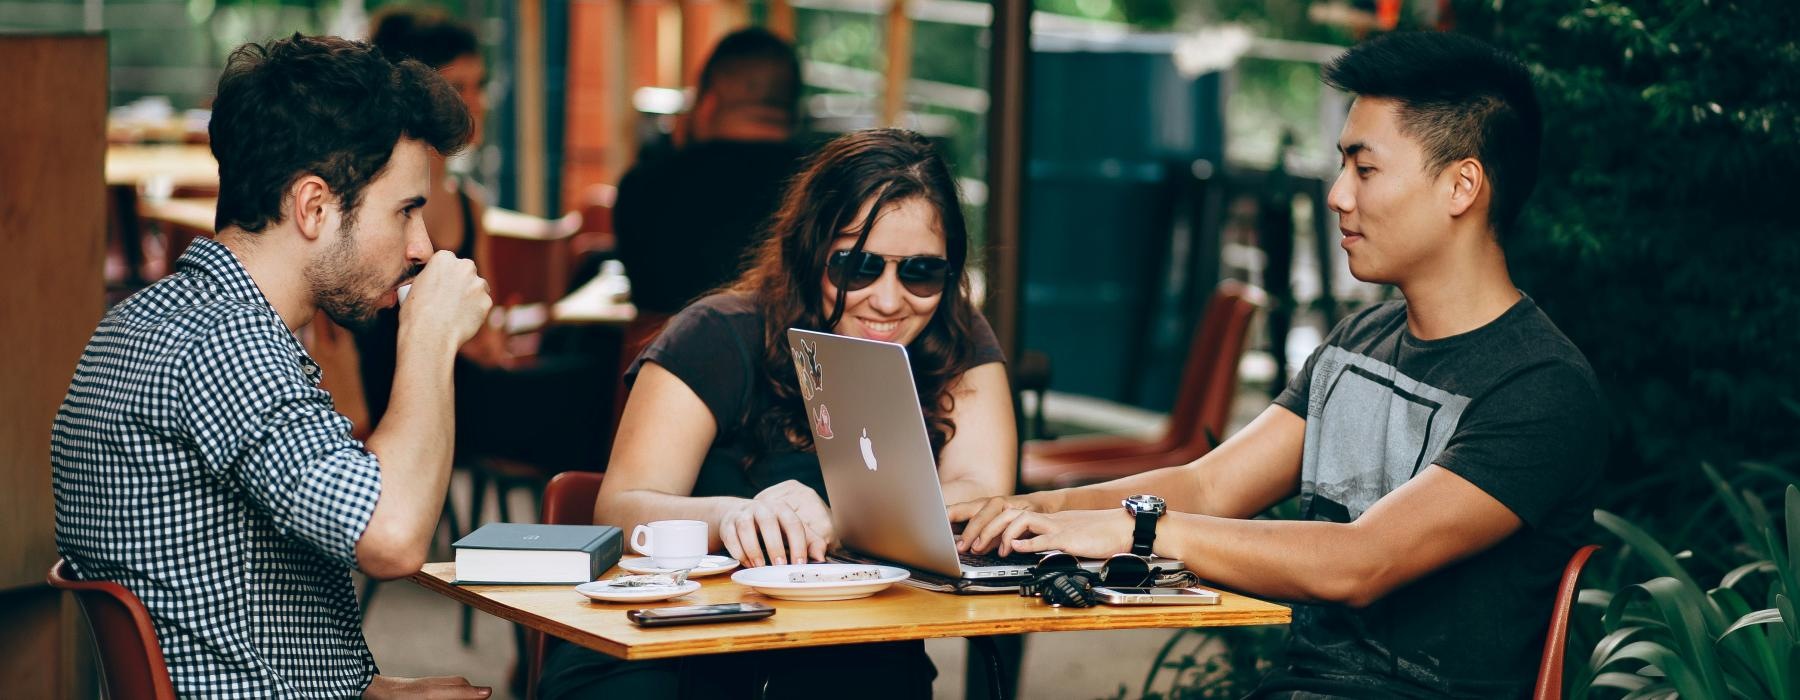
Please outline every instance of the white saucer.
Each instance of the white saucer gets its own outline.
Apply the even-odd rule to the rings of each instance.
[[[755,567],[735,572],[732,576],[733,581],[774,598],[803,601],[820,601],[843,600],[867,597],[909,577],[909,573],[899,567],[856,564],[803,564],[795,565]],[[879,577],[872,579],[849,581],[813,581],[795,582],[789,577],[793,574],[830,577],[848,572],[871,569],[879,570]]]
[[[732,570],[739,565],[738,561],[730,557],[719,555],[708,555],[703,558],[698,566],[689,572],[688,578],[709,576]],[[623,570],[638,574],[648,574],[669,573],[677,570],[657,567],[651,558],[646,556],[622,558],[617,565]]]
[[[678,586],[628,587],[616,587],[609,585],[608,581],[603,580],[581,584],[575,587],[576,591],[593,600],[609,602],[643,602],[664,600],[688,594],[701,589],[701,584],[695,581],[685,581]]]

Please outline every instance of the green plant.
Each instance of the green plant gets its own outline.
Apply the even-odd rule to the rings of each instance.
[[[1788,202],[1792,186],[1785,172],[1800,156],[1800,74],[1800,14],[1785,0],[1456,0],[1457,30],[1480,36],[1522,56],[1536,73],[1544,117],[1544,157],[1535,196],[1505,244],[1515,279],[1588,356],[1616,413],[1616,430],[1603,507],[1644,519],[1681,512],[1707,492],[1692,470],[1703,461],[1726,465],[1780,452],[1791,435],[1769,428],[1783,419],[1782,397],[1800,396],[1800,264],[1800,240]]]
[[[1578,604],[1590,613],[1585,626],[1590,644],[1571,640],[1567,697],[1577,700],[1593,697],[1657,698],[1790,698],[1800,691],[1800,616],[1796,616],[1793,597],[1800,588],[1800,489],[1790,483],[1784,493],[1783,527],[1771,516],[1762,496],[1749,489],[1738,491],[1711,466],[1702,467],[1743,546],[1731,549],[1745,560],[1721,576],[1717,586],[1704,590],[1685,562],[1693,559],[1687,552],[1673,553],[1632,522],[1603,510],[1595,512],[1595,522],[1622,542],[1614,567],[1599,578],[1619,581],[1631,564],[1643,568],[1654,577],[1640,583],[1582,590]]]

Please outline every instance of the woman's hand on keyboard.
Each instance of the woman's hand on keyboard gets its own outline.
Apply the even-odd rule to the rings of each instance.
[[[719,527],[720,538],[728,553],[747,567],[823,561],[835,534],[828,508],[816,492],[797,481],[788,480],[765,489],[754,498],[742,501],[720,518]]]

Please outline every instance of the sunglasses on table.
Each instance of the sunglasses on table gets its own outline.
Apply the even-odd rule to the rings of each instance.
[[[949,262],[945,257],[924,255],[903,257],[887,256],[866,251],[841,250],[830,254],[827,263],[828,277],[834,284],[853,292],[869,287],[883,276],[890,262],[898,265],[897,277],[907,291],[916,297],[931,297],[942,293],[948,281]]]
[[[1152,586],[1161,569],[1152,567],[1147,557],[1129,553],[1120,553],[1108,558],[1101,566],[1098,573],[1098,583],[1105,586],[1130,588]],[[1059,552],[1043,556],[1032,572],[1033,577],[1040,577],[1051,573],[1084,571],[1075,555]]]

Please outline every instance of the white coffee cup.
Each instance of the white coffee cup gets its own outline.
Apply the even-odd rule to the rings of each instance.
[[[692,520],[662,520],[636,526],[633,531],[631,542],[633,549],[642,554],[650,557],[655,567],[669,569],[681,569],[692,568],[698,565],[707,552],[708,538],[708,526],[704,521]]]

